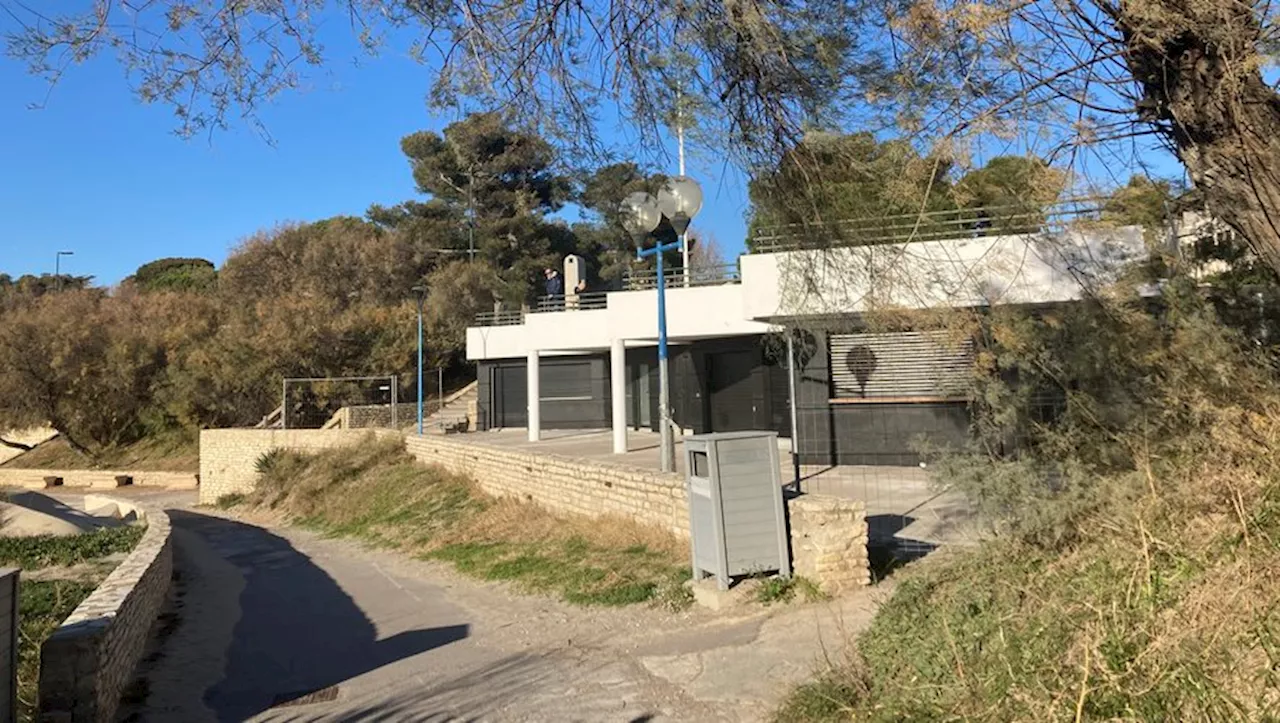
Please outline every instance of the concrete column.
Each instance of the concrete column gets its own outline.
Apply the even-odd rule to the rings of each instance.
[[[613,453],[622,454],[628,452],[626,410],[626,356],[624,339],[613,339],[611,346],[610,362]]]
[[[539,351],[530,349],[527,356],[527,418],[528,440],[533,442],[540,441],[541,424],[540,415],[540,384]]]

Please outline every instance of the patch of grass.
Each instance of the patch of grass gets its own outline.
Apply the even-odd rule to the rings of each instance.
[[[87,578],[72,580],[61,579],[35,580],[19,576],[19,647],[18,652],[19,720],[34,721],[37,715],[40,648],[44,641],[83,600],[88,597],[109,571],[100,567]],[[18,566],[30,570],[51,566],[67,566],[131,550],[142,536],[143,528],[139,526],[106,529],[80,535],[64,537],[43,536],[24,538],[0,538],[0,566]]]
[[[775,577],[761,579],[755,595],[756,601],[765,605],[776,603],[788,603],[794,600],[798,593],[805,602],[824,600],[829,597],[813,582],[801,576],[793,576],[789,578]]]
[[[220,496],[214,503],[215,508],[223,510],[227,510],[235,507],[243,503],[246,498],[246,494],[237,492]]]
[[[530,592],[557,593],[565,600],[574,604],[616,606],[651,601],[661,585],[667,582],[662,576],[675,574],[666,563],[647,560],[634,567],[627,562],[635,553],[593,545],[579,536],[564,541],[487,543],[470,542],[447,544],[427,554],[429,558],[451,562],[460,571],[488,580],[509,581]]]
[[[19,701],[19,721],[33,721],[37,719],[38,689],[41,644],[61,623],[95,588],[96,583],[69,580],[35,581],[20,580],[19,589],[19,652],[18,675]]]
[[[672,612],[682,612],[690,608],[695,603],[693,592],[687,584],[690,578],[688,570],[681,570],[679,574],[659,584],[654,593],[654,603],[658,606]]]
[[[112,469],[128,471],[166,471],[195,473],[199,471],[199,444],[197,435],[178,432],[149,437],[132,444],[104,450],[93,460],[75,451],[62,438],[55,438],[0,465],[6,467],[32,469]]]
[[[574,604],[619,606],[651,601],[677,577],[688,573],[683,564],[687,554],[682,544],[666,533],[625,520],[597,521],[556,516],[534,505],[510,499],[493,499],[478,491],[470,479],[413,461],[398,440],[379,440],[371,435],[366,445],[306,455],[293,452],[274,452],[259,461],[260,483],[246,502],[285,513],[292,521],[331,535],[355,538],[372,545],[397,549],[426,558],[448,562],[461,572],[483,579],[509,582],[525,592],[554,595]]]
[[[861,689],[838,671],[829,671],[814,681],[799,686],[788,695],[774,716],[774,723],[834,723],[853,720],[854,704],[863,698]]]
[[[25,569],[34,569],[51,566],[67,566],[116,553],[128,552],[137,544],[144,532],[144,526],[124,526],[116,528],[107,528],[83,534],[62,537],[47,535],[28,537],[0,537],[0,566],[19,567]]]

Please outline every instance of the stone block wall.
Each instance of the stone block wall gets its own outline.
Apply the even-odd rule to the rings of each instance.
[[[870,575],[867,551],[867,528],[865,503],[861,501],[816,494],[804,494],[788,500],[793,573],[818,583],[824,591],[834,594],[870,584]]]
[[[486,493],[496,496],[515,496],[553,511],[596,517],[604,515],[622,515],[642,523],[655,525],[687,539],[689,524],[687,501],[683,478],[676,474],[592,460],[548,454],[536,454],[523,450],[487,445],[452,437],[407,435],[406,450],[421,462],[440,465],[454,472],[472,477]]]
[[[151,628],[164,603],[172,575],[172,551],[169,518],[161,509],[144,509],[147,529],[138,545],[90,596],[84,600],[41,646],[39,719],[46,723],[84,723],[114,720],[121,694],[130,681],[144,650]]]
[[[250,492],[257,481],[256,462],[262,455],[275,449],[286,449],[300,451],[315,451],[359,444],[370,439],[370,435],[399,437],[399,433],[393,430],[295,429],[217,429],[200,431],[200,504],[211,504],[227,494]]]
[[[198,476],[192,473],[106,470],[68,470],[25,468],[0,468],[0,487],[21,487],[29,489],[43,489],[50,486],[47,478],[60,478],[62,486],[107,489],[121,486],[123,478],[129,478],[129,483],[136,486],[161,487],[172,489],[195,489],[198,485]]]

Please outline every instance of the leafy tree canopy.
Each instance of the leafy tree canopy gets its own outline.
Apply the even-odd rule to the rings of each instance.
[[[126,283],[131,283],[142,291],[197,291],[201,292],[211,290],[216,282],[217,273],[214,264],[208,260],[197,258],[164,258],[141,265],[134,274],[126,279]]]

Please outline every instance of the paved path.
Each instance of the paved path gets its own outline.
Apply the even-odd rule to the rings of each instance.
[[[701,610],[677,615],[649,608],[582,609],[464,578],[445,567],[288,528],[257,525],[182,506],[180,495],[152,498],[172,505],[177,575],[171,609],[161,620],[159,641],[141,671],[150,692],[144,707],[125,712],[145,721],[406,721],[750,721],[766,719],[782,692],[809,676],[822,655],[837,650],[846,634],[865,625],[879,594],[873,592],[831,604],[762,609],[751,604],[731,618]]]

